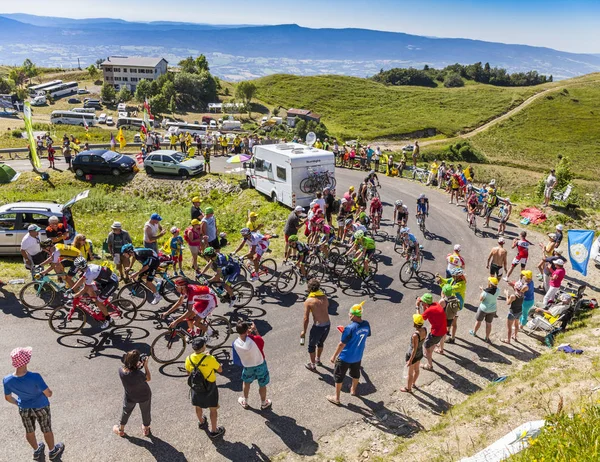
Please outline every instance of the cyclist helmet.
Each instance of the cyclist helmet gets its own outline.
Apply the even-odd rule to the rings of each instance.
[[[367,214],[365,212],[361,212],[359,215],[359,219],[361,219],[362,220],[367,218]]]
[[[204,250],[203,254],[204,256],[211,257],[215,255],[216,253],[215,249],[212,247],[208,247]]]
[[[289,243],[294,242],[298,242],[298,236],[296,235],[291,235],[290,237],[289,235],[288,241]]]
[[[346,226],[350,226],[353,222],[353,219],[351,218],[349,218],[345,220],[345,224]]]
[[[124,244],[121,249],[121,253],[123,253],[130,252],[134,250],[134,246],[131,244]]]
[[[375,174],[375,170],[371,169],[373,170],[370,170],[369,175],[371,175]]]
[[[451,275],[454,276],[460,276],[464,274],[464,272],[462,268],[453,268],[455,269],[451,270]]]
[[[425,194],[423,193],[421,193],[418,198],[418,199],[422,199],[425,198]]]
[[[189,282],[188,279],[187,279],[183,277],[180,277],[173,280],[173,281],[176,286],[187,286]]]
[[[78,270],[82,270],[86,268],[87,268],[87,261],[84,257],[80,256],[76,258],[75,259],[73,263],[74,267]]]
[[[403,205],[403,204],[402,200],[396,200],[395,203],[395,205],[399,207]]]
[[[52,240],[48,238],[40,242],[40,246],[43,248],[47,248],[52,246],[53,245],[53,241]]]
[[[410,231],[411,230],[407,227],[403,227],[405,228],[401,228],[400,231],[401,234],[408,234]]]
[[[362,239],[364,236],[364,232],[361,230],[359,230],[355,232],[353,236],[355,240]]]
[[[249,228],[245,227],[240,230],[240,232],[242,236],[246,236],[250,234],[251,232]]]

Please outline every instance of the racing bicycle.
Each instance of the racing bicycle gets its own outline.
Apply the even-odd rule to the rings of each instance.
[[[242,281],[232,285],[231,287],[236,301],[233,305],[234,308],[240,308],[244,307],[253,299],[255,291],[254,292],[254,287],[250,282]],[[230,299],[229,296],[224,287],[225,283],[221,281],[215,282],[209,282],[207,278],[202,275],[198,275],[196,278],[201,285],[206,285],[211,287],[219,297],[221,303],[229,303]]]
[[[19,300],[25,307],[31,310],[36,310],[43,309],[51,305],[59,293],[64,293],[66,285],[53,281],[51,278],[59,276],[56,274],[47,274],[24,285],[19,294]],[[34,278],[43,270],[39,267],[33,270]]]
[[[277,272],[277,264],[274,259],[268,258],[261,258],[259,265],[258,276],[258,280],[263,283],[270,282]],[[251,274],[255,272],[253,261],[243,256],[239,258],[231,253],[230,257],[239,264],[241,271],[241,275],[244,279],[248,279]]]
[[[420,212],[422,213],[417,213],[416,218],[419,228],[423,234],[427,231],[425,222],[427,214]]]
[[[419,258],[416,257],[416,254],[413,250],[408,260],[404,263],[400,269],[399,274],[399,278],[403,283],[407,283],[411,280],[413,276],[419,279],[419,272],[421,268],[424,259],[423,254],[423,246],[419,244]]]

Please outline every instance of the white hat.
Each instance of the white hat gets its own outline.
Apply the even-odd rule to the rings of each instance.
[[[505,243],[505,241],[503,237],[499,237],[498,239],[498,243]]]
[[[293,210],[296,212],[304,212],[304,208],[300,206],[298,206]]]
[[[456,244],[455,246],[454,244],[454,251],[456,251],[460,252],[461,251],[461,247],[460,244]]]
[[[119,222],[114,222],[111,226],[112,229],[120,229],[122,228],[122,224]]]
[[[557,224],[556,227],[557,230],[562,231],[563,229],[563,225],[561,224]]]
[[[559,259],[555,261],[554,262],[555,265],[563,266],[565,263],[565,261],[561,259]]]

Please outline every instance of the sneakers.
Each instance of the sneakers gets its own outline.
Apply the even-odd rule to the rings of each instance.
[[[225,433],[225,428],[221,426],[218,426],[215,432],[210,432],[209,430],[208,434],[209,438],[214,439],[223,436]]]
[[[152,305],[156,305],[162,298],[162,297],[159,293],[155,293],[153,299],[151,302]]]
[[[322,366],[323,365],[319,357],[316,357],[315,360],[316,362],[314,363],[318,366]]]
[[[34,451],[33,456],[33,460],[37,460],[41,458],[44,454],[45,449],[45,445],[43,442],[39,442],[41,443],[38,443],[38,448]]]
[[[101,329],[107,329],[110,325],[111,318],[107,318],[100,326]]]
[[[52,460],[57,459],[64,451],[65,447],[64,443],[57,443],[52,450],[49,451],[49,459]]]
[[[315,372],[316,370],[315,364],[309,362],[305,364],[306,369],[311,370],[309,371]]]
[[[305,279],[304,277],[300,279],[300,283],[299,283],[301,286],[305,284],[306,284],[306,277]]]
[[[233,308],[235,304],[237,301],[237,297],[231,297],[229,301],[229,305],[228,303],[229,308]]]
[[[204,430],[208,428],[208,421],[206,417],[204,415],[203,417],[203,422],[198,421],[198,426],[200,430]]]
[[[253,282],[257,280],[258,280],[258,274],[254,272],[251,275],[250,281]]]

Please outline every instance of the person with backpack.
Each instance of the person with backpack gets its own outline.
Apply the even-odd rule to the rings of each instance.
[[[190,226],[185,229],[183,238],[187,244],[189,249],[192,256],[192,266],[197,276],[199,273],[198,262],[197,264],[198,257],[202,243],[201,222],[197,219],[191,219]]]
[[[457,314],[461,307],[460,302],[454,293],[453,287],[449,284],[442,285],[442,297],[439,302],[446,314],[448,343],[452,344],[455,343],[455,338],[457,326]],[[440,341],[438,348],[435,351],[441,354],[444,354],[444,344],[447,338],[443,337]]]
[[[198,419],[198,427],[201,429],[208,429],[208,422],[206,418],[203,414],[203,409],[209,409],[210,423],[210,429],[207,435],[212,439],[222,436],[225,432],[225,428],[217,425],[219,402],[219,397],[218,388],[216,384],[216,374],[222,372],[222,367],[215,357],[205,352],[206,348],[206,337],[195,337],[192,341],[192,347],[194,352],[186,358],[185,367],[188,374],[188,384],[190,387],[191,403],[195,408]]]

